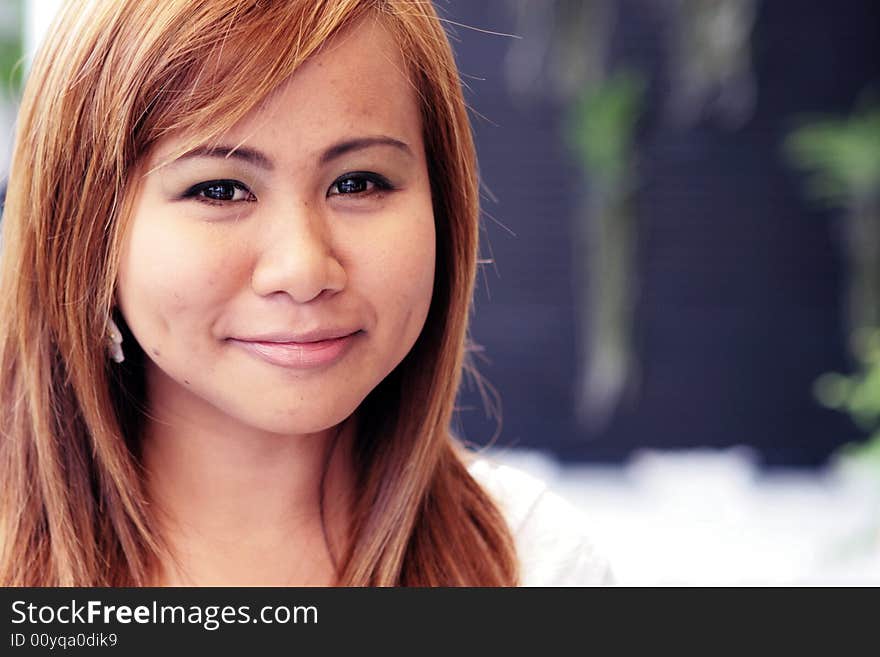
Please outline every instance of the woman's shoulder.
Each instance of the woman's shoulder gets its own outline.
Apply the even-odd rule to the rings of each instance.
[[[612,584],[613,578],[609,564],[595,549],[588,533],[586,517],[576,507],[549,489],[545,482],[521,470],[478,456],[469,463],[468,470],[475,479],[497,503],[508,523],[516,545],[521,567],[521,583],[525,586],[586,586]]]

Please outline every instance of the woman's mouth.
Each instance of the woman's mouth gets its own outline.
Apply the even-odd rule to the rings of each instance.
[[[282,341],[262,339],[245,339],[231,338],[227,340],[264,361],[277,366],[294,369],[310,369],[333,364],[342,358],[350,349],[363,331],[356,331],[339,337],[302,341]]]

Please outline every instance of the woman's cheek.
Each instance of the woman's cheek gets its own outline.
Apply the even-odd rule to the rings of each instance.
[[[150,221],[154,217],[140,216],[133,228],[126,261],[120,272],[120,291],[125,309],[134,314],[133,320],[165,334],[154,338],[166,338],[168,333],[188,332],[192,330],[191,324],[206,321],[212,314],[211,309],[221,304],[223,297],[231,294],[230,287],[236,267],[235,251],[214,242],[178,229],[175,241],[163,239],[162,220]]]
[[[393,299],[397,306],[397,315],[401,324],[399,331],[413,342],[421,331],[429,309],[433,290],[435,265],[435,243],[433,221],[423,221],[416,225],[421,229],[411,233],[406,240],[398,244],[394,254],[394,264],[386,268],[387,276],[386,289],[393,294]]]
[[[421,298],[430,301],[430,297],[433,290],[436,264],[436,251],[435,226],[432,210],[422,220],[419,224],[420,228],[420,236],[416,243],[420,248],[415,248],[411,265],[413,272],[413,279],[421,282],[417,292]]]
[[[371,272],[380,279],[376,283],[402,305],[414,309],[429,302],[433,284],[435,261],[435,241],[433,217],[411,213],[405,222],[401,220],[397,221],[382,242],[384,246],[380,261],[371,264]],[[400,228],[403,223],[405,229]]]

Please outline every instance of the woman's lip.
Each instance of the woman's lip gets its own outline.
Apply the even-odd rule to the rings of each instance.
[[[330,364],[340,359],[351,347],[360,331],[342,337],[308,342],[278,342],[231,339],[229,341],[241,347],[254,355],[271,364],[287,368],[306,369]]]

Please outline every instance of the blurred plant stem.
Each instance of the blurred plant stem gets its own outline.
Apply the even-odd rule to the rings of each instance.
[[[798,167],[809,174],[807,192],[815,202],[844,210],[844,253],[847,270],[847,334],[852,337],[862,330],[880,328],[880,107],[872,106],[843,119],[824,118],[804,125],[793,132],[786,140],[785,147],[790,160]],[[850,344],[851,353],[856,356],[854,345]]]
[[[570,142],[588,182],[581,196],[581,214],[575,224],[575,267],[580,268],[575,279],[589,283],[580,289],[579,318],[586,339],[576,394],[576,412],[581,423],[595,432],[606,425],[628,385],[635,380],[636,370],[633,352],[633,315],[637,293],[635,270],[636,220],[633,203],[636,180],[636,156],[635,133],[644,102],[645,81],[635,72],[621,71],[609,77],[601,84],[587,89],[575,105],[570,121]]]
[[[718,116],[726,126],[739,126],[749,118],[754,104],[755,87],[751,67],[750,39],[758,0],[652,0],[651,4],[611,0],[508,0],[503,3],[515,21],[515,33],[523,38],[512,40],[504,64],[509,89],[518,100],[551,100],[568,108],[569,120],[566,134],[583,172],[574,219],[574,261],[578,328],[578,373],[575,410],[581,425],[594,433],[603,430],[628,390],[635,390],[638,372],[632,317],[637,296],[636,249],[638,234],[634,204],[637,150],[634,130],[644,108],[647,83],[642,73],[615,72],[611,54],[616,26],[623,21],[655,30],[669,56],[670,90],[666,115],[679,127],[690,125],[705,117]],[[638,70],[652,71],[654,62],[644,61]]]
[[[672,89],[666,104],[668,117],[676,126],[694,125],[702,118],[714,117],[728,128],[738,128],[751,117],[756,99],[756,86],[752,69],[751,36],[757,13],[757,0],[656,0],[665,9],[671,27],[668,42],[671,64],[669,73]]]
[[[505,5],[515,24],[515,32],[523,38],[511,41],[505,60],[505,74],[509,90],[518,98],[527,99],[552,97],[567,104],[584,90],[600,82],[605,78],[608,46],[612,34],[617,6],[616,0],[506,0]]]
[[[846,333],[849,339],[849,349],[857,371],[852,376],[830,373],[818,378],[815,387],[816,396],[823,405],[848,413],[857,425],[870,434],[868,442],[860,447],[849,446],[840,454],[859,457],[874,465],[880,478],[880,106],[871,104],[862,106],[848,118],[824,118],[804,125],[791,133],[785,143],[786,153],[793,164],[809,174],[807,192],[814,201],[843,210],[843,245],[847,276],[846,309]]]

